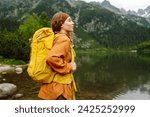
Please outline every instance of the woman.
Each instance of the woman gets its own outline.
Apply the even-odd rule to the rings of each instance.
[[[76,88],[74,80],[72,73],[76,70],[76,64],[74,61],[74,51],[72,47],[73,43],[73,38],[72,34],[73,34],[74,23],[71,18],[67,13],[61,12],[57,12],[53,17],[51,21],[52,28],[54,33],[55,33],[55,39],[53,43],[53,47],[49,53],[46,61],[49,66],[56,72],[56,75],[54,77],[53,82],[52,82],[48,84],[42,84],[38,96],[43,99],[56,100],[70,100],[74,99],[74,93],[76,90]]]

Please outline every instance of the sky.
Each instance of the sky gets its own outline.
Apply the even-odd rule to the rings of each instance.
[[[126,10],[132,10],[136,11],[141,8],[141,9],[145,9],[146,7],[150,5],[150,0],[108,0],[110,3],[118,8],[124,8]],[[104,0],[83,0],[87,2],[92,1],[96,1],[101,2]]]

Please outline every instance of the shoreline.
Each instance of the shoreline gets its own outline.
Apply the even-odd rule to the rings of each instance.
[[[0,73],[8,72],[15,71],[17,67],[18,68],[22,68],[23,69],[27,67],[27,63],[26,65],[10,65],[4,64],[0,64]]]

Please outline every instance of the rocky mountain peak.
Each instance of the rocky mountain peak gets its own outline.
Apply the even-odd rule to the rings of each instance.
[[[139,9],[137,13],[140,15],[146,14],[145,13],[145,11],[143,9]]]
[[[150,13],[150,5],[145,9],[143,10],[147,12]]]
[[[107,7],[112,6],[109,1],[105,0],[100,4],[103,6]]]
[[[99,5],[109,10],[118,14],[122,14],[121,13],[120,9],[119,9],[116,7],[112,5],[111,4],[109,1],[105,0]]]

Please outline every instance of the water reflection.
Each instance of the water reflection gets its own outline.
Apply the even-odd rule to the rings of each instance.
[[[1,79],[0,78],[0,83],[5,83],[3,82],[8,83],[12,83],[16,85],[18,90],[18,92],[16,93],[23,94],[23,97],[18,99],[24,99],[22,100],[26,99],[30,99],[30,100],[34,99],[38,99],[38,97],[37,96],[40,84],[37,83],[32,80],[28,75],[26,71],[26,70],[25,68],[21,74],[14,73],[16,72],[5,74],[3,74]],[[5,81],[1,80],[3,79],[5,79]]]
[[[98,52],[100,53],[77,53],[78,58],[77,61],[78,68],[75,74],[78,90],[77,95],[77,99],[118,99],[116,100],[123,99],[150,99],[150,61],[145,60],[140,57],[136,55],[136,53],[104,53],[106,54],[102,53]],[[0,82],[8,82],[17,85],[18,89],[18,93],[20,93],[24,95],[21,99],[39,99],[37,96],[39,90],[40,84],[36,83],[27,75],[26,70],[26,68],[22,74],[18,74],[14,73],[4,74],[0,76]]]
[[[135,99],[150,99],[150,70],[150,62],[144,61],[139,58],[136,54],[130,53],[110,54],[103,55],[100,53],[95,53],[97,54],[86,55],[80,54],[82,55],[78,55],[80,59],[78,60],[80,64],[79,65],[78,70],[76,76],[77,76],[78,90],[79,90],[78,97],[80,99],[133,99],[133,97],[131,96],[135,96],[134,100]],[[135,91],[139,91],[139,95],[143,95],[141,96],[134,95],[138,93],[134,93]]]

